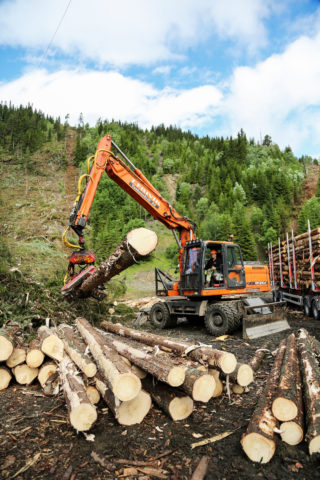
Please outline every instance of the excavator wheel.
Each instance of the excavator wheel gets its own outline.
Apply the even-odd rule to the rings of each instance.
[[[205,325],[210,334],[215,336],[219,336],[227,333],[237,328],[238,324],[238,313],[234,307],[225,303],[221,303],[219,304],[213,304],[209,306],[205,315],[204,319]]]
[[[150,312],[150,316],[152,324],[156,327],[161,329],[173,327],[177,324],[176,319],[171,317],[168,308],[164,302],[156,302],[152,307]]]

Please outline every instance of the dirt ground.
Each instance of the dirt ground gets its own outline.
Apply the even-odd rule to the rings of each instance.
[[[256,376],[255,381],[250,387],[248,392],[240,396],[232,395],[230,401],[226,394],[205,404],[197,404],[193,414],[184,421],[174,422],[154,406],[141,424],[129,427],[119,426],[103,402],[98,404],[99,415],[98,420],[90,433],[94,435],[94,439],[74,431],[68,422],[67,410],[63,398],[45,397],[38,386],[24,387],[13,384],[6,390],[0,392],[0,479],[27,479],[92,480],[122,478],[140,479],[165,478],[176,480],[190,479],[202,456],[209,455],[210,461],[206,479],[283,479],[320,479],[320,454],[309,457],[306,443],[293,447],[279,441],[273,459],[266,465],[253,464],[243,452],[240,443],[241,436],[245,431],[273,362],[272,356],[268,355]],[[196,326],[182,324],[173,330],[156,332],[190,341],[197,340],[234,353],[239,361],[247,362],[267,338],[250,341],[242,341],[240,332],[223,342],[214,340],[207,334],[203,325]],[[320,340],[320,322],[305,318],[302,313],[289,311],[288,318],[293,332],[303,326]],[[234,432],[227,437],[214,443],[192,448],[192,444],[225,432]],[[272,350],[277,348],[281,339],[288,335],[288,331],[268,337],[272,340]],[[131,465],[132,461],[147,462],[147,465]],[[148,324],[144,329],[152,329]],[[155,469],[151,475],[149,468]]]

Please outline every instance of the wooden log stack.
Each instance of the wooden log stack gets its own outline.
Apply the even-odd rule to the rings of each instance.
[[[13,376],[19,384],[28,385],[37,378],[46,395],[55,395],[62,391],[65,397],[71,425],[78,431],[88,431],[97,419],[97,410],[94,405],[101,399],[106,403],[118,422],[123,425],[132,425],[141,422],[150,410],[152,401],[174,421],[183,420],[191,414],[198,402],[205,403],[222,394],[223,386],[220,376],[225,377],[234,372],[233,381],[242,380],[242,372],[249,372],[247,383],[253,380],[251,367],[238,363],[233,354],[206,346],[186,343],[117,325],[103,321],[104,331],[94,327],[84,318],[77,318],[74,326],[62,324],[57,329],[51,329],[45,326],[39,327],[38,338],[33,340],[28,347],[18,345],[13,336],[3,330],[1,337],[5,346],[2,361],[7,363],[0,364],[0,389],[7,388]]]
[[[297,236],[288,238],[288,242],[285,240],[280,243],[280,254],[279,252],[279,244],[272,246],[273,266],[274,270],[275,284],[280,285],[281,278],[280,267],[280,256],[281,258],[281,265],[284,284],[290,286],[290,270],[291,272],[291,282],[294,288],[293,280],[294,276],[294,268],[296,269],[296,275],[297,285],[301,288],[308,290],[311,286],[311,269],[310,258],[309,239],[308,233],[307,232]],[[316,285],[320,288],[320,228],[316,228],[311,231],[311,239],[313,259],[313,265]],[[295,254],[295,267],[294,267],[293,250]]]
[[[281,342],[264,391],[256,407],[246,432],[242,437],[241,442],[242,447],[248,457],[254,462],[263,463],[269,462],[275,453],[277,440],[276,433],[280,434],[282,440],[290,445],[297,445],[304,439],[304,423],[306,427],[305,438],[308,445],[310,455],[314,453],[320,453],[320,369],[316,354],[320,353],[318,349],[319,342],[307,333],[306,329],[301,329],[295,337],[294,332]]]

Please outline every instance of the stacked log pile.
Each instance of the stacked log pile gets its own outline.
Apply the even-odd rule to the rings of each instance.
[[[94,328],[85,318],[77,318],[75,326],[62,324],[54,330],[42,325],[38,331],[38,338],[31,342],[28,349],[21,345],[15,345],[15,340],[9,331],[0,331],[0,344],[1,360],[7,364],[0,366],[0,389],[7,388],[13,375],[17,382],[24,385],[30,385],[37,377],[46,395],[57,395],[61,390],[65,397],[71,425],[78,431],[88,431],[97,419],[97,411],[95,405],[101,398],[105,401],[118,422],[123,425],[130,425],[140,423],[150,410],[152,401],[174,421],[185,419],[191,414],[195,407],[195,402],[205,403],[223,393],[223,379],[230,376],[230,382],[239,382],[246,386],[253,381],[253,372],[251,366],[238,363],[234,355],[228,352],[214,349],[209,346],[185,343],[106,322],[102,323],[104,330]],[[31,361],[31,367],[25,362]]]
[[[290,274],[289,267],[291,270],[291,277],[294,278],[294,273],[293,250],[295,254],[296,272],[297,285],[307,290],[311,287],[312,282],[311,277],[311,268],[309,242],[309,234],[306,232],[293,238],[280,242],[281,265],[284,285],[290,285]],[[313,259],[313,263],[316,285],[320,288],[320,228],[317,228],[311,231],[311,238]],[[279,245],[273,245],[272,250],[273,264],[274,270],[275,284],[280,285],[281,276],[280,271],[280,264]],[[289,258],[288,255],[288,245],[289,247]]]
[[[265,463],[270,461],[276,451],[276,433],[280,434],[282,440],[290,445],[297,445],[304,439],[304,423],[305,425],[305,439],[308,445],[310,455],[314,453],[320,453],[320,369],[317,357],[320,357],[320,342],[310,336],[306,330],[301,329],[296,337],[294,332],[281,342],[267,383],[254,412],[246,432],[242,437],[241,442],[242,447],[248,457],[254,462]]]

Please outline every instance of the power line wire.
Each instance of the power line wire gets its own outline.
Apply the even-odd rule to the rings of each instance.
[[[70,5],[72,1],[73,0],[69,0],[69,1],[65,10],[61,18],[53,35],[43,55],[39,64],[39,66],[40,68],[42,64],[47,55],[48,52],[59,29],[65,17]]]

